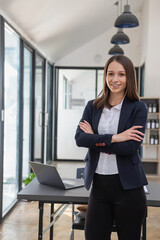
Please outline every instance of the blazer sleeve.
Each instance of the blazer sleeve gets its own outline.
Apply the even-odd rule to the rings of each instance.
[[[103,135],[97,134],[91,134],[85,133],[80,129],[79,125],[78,125],[75,136],[75,138],[77,146],[82,147],[90,148],[99,151],[99,147],[100,145],[104,146],[108,146],[108,148],[111,144],[112,136],[114,134],[107,134]],[[85,120],[90,123],[91,127],[92,125],[92,120],[93,122],[92,115],[94,107],[93,104],[93,100],[91,101],[89,101],[84,110],[82,117],[80,121],[82,122]],[[105,149],[102,150],[105,151]]]
[[[129,140],[129,141],[114,143],[113,143],[109,146],[106,145],[105,147],[99,147],[99,151],[111,154],[126,155],[131,155],[135,154],[140,147],[142,141],[139,142],[134,140]],[[146,124],[147,118],[147,109],[143,102],[139,103],[141,104],[137,104],[140,106],[137,106],[137,110],[134,117],[132,122],[132,126],[136,126],[138,125],[142,126],[142,129],[137,129],[140,131],[144,133],[145,133]]]

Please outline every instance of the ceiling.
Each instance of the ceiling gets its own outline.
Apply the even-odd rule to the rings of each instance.
[[[74,0],[0,0],[0,8],[25,34],[28,38],[32,40],[41,51],[53,62],[55,62],[73,51],[89,41],[113,27],[115,19],[117,15],[117,8],[114,4],[117,0],[80,0],[82,1]],[[131,10],[133,14],[141,10],[144,0],[130,0]],[[126,4],[127,0],[123,0],[122,5]],[[121,7],[119,5],[119,12]]]

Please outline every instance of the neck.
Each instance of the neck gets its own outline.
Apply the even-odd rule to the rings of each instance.
[[[121,94],[115,94],[111,93],[109,98],[109,102],[111,106],[115,106],[121,103],[121,102],[124,97],[124,93],[123,95]]]

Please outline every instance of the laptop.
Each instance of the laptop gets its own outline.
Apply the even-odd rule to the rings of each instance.
[[[84,180],[82,179],[78,179],[66,178],[62,179],[59,174],[55,166],[51,165],[44,164],[30,161],[29,163],[39,183],[42,184],[49,186],[55,187],[67,190],[67,189],[71,189],[80,187],[84,186]]]

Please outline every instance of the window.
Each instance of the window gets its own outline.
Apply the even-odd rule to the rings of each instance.
[[[70,82],[65,76],[64,74],[63,79],[63,91],[64,105],[64,109],[71,109],[72,107],[71,103],[72,99],[72,83],[70,83]]]
[[[77,148],[74,137],[78,123],[82,115],[84,108],[88,101],[95,98],[96,74],[96,70],[88,69],[59,69],[59,76],[58,83],[59,87],[58,94],[58,114],[57,145],[57,159],[79,160],[84,159],[87,149],[81,148]]]
[[[44,131],[46,131],[44,118],[45,112],[45,60],[28,42],[27,44],[23,38],[7,24],[1,15],[0,20],[0,40],[1,46],[0,50],[1,56],[0,67],[1,71],[0,82],[0,115],[1,119],[0,124],[0,150],[1,148],[0,158],[0,221],[14,205],[17,201],[17,194],[22,186],[22,180],[27,177],[28,177],[29,171],[28,161],[36,159],[42,161],[44,160],[44,150],[48,152],[50,160],[52,149],[50,148],[44,149]],[[49,101],[48,105],[49,109],[49,128],[51,132],[48,132],[49,146],[52,146],[50,141],[52,134],[52,99],[51,92],[48,90],[48,96]],[[52,73],[49,78],[49,82],[48,89],[52,86]]]
[[[18,173],[17,169],[18,157],[18,142],[19,120],[19,62],[19,48],[20,40],[18,35],[5,23],[5,58],[4,81],[4,140],[3,173],[3,214],[8,210],[17,198],[18,186]]]
[[[31,52],[26,48],[24,48],[24,58],[23,83],[23,148],[22,146],[23,151],[22,160],[23,158],[22,164],[23,162],[22,173],[22,179],[24,179],[29,176],[29,167],[28,163],[30,159],[30,153],[31,135],[31,131],[30,133],[31,125],[31,101],[31,93],[32,73],[32,52]]]
[[[35,77],[35,84],[34,109],[34,161],[38,161],[43,162],[44,160],[44,126],[45,108],[45,81],[44,77],[45,75],[44,68],[45,64],[44,63],[44,59],[42,58],[38,55],[36,55]]]
[[[47,66],[47,115],[46,113],[47,120],[45,120],[46,124],[45,125],[47,128],[47,133],[46,150],[46,159],[47,163],[50,163],[52,160],[52,123],[53,105],[53,67],[52,65],[48,63]]]

